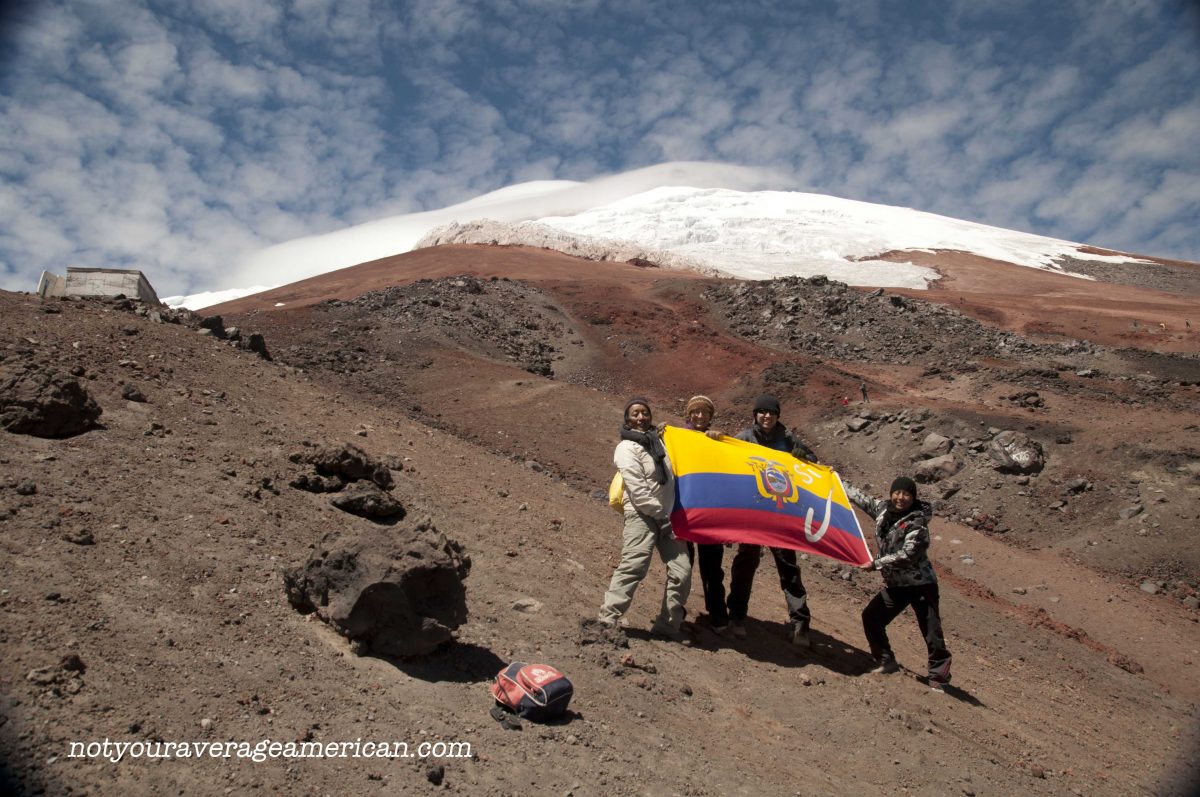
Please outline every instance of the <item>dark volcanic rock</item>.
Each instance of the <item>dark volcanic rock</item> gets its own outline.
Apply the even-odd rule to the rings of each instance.
[[[247,337],[239,339],[239,345],[248,350],[259,355],[264,360],[271,361],[272,357],[269,352],[266,345],[264,336],[259,333],[252,333]]]
[[[291,487],[317,493],[340,491],[345,485],[345,481],[338,475],[326,476],[314,475],[305,473],[298,476],[288,483]]]
[[[704,295],[722,312],[731,330],[751,340],[780,348],[848,361],[882,361],[921,364],[936,367],[936,373],[972,371],[971,359],[981,356],[1005,358],[1026,356],[1048,350],[1016,335],[984,325],[949,308],[922,300],[875,292],[865,294],[822,276],[809,278],[784,277],[771,280],[721,285],[706,290]]]
[[[314,466],[319,474],[326,476],[340,476],[349,482],[367,478],[383,489],[389,489],[395,484],[390,471],[386,465],[374,459],[361,449],[351,444],[339,446],[322,446],[315,451],[301,457],[302,460]]]
[[[371,482],[360,482],[346,489],[331,500],[331,504],[337,508],[352,514],[373,520],[388,520],[402,518],[405,511],[400,502]]]
[[[10,432],[48,438],[61,438],[78,434],[95,427],[102,410],[79,380],[62,372],[29,369],[22,373],[0,379],[0,426]]]
[[[329,317],[334,324],[333,333],[314,345],[281,350],[281,356],[292,365],[350,373],[373,370],[381,355],[403,359],[409,354],[402,346],[400,352],[381,343],[384,336],[364,334],[379,329],[387,329],[387,339],[442,334],[467,349],[499,361],[513,363],[536,375],[553,377],[553,362],[562,356],[559,346],[576,332],[543,293],[524,284],[501,278],[483,280],[467,275],[434,280],[427,279],[368,293],[349,301],[332,300],[315,305],[314,312]]]
[[[470,571],[470,561],[459,544],[446,538],[427,520],[398,534],[395,527],[374,527],[325,535],[307,562],[284,573],[284,581],[289,601],[300,612],[315,612],[340,633],[374,654],[407,658],[426,655],[452,639],[452,631],[468,619],[463,580]]]
[[[226,331],[224,325],[223,318],[218,315],[202,317],[199,323],[199,327],[211,331],[214,337],[224,339],[226,336]]]

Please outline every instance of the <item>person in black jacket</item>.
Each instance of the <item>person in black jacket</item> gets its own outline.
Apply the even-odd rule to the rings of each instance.
[[[864,632],[877,665],[872,673],[896,673],[899,669],[886,632],[886,626],[909,606],[913,607],[928,653],[928,685],[941,692],[950,679],[951,655],[946,647],[940,615],[937,578],[927,554],[930,543],[928,524],[932,512],[928,504],[917,499],[917,486],[911,478],[900,476],[892,483],[887,502],[872,498],[853,485],[844,483],[848,499],[876,518],[876,537],[879,554],[864,570],[881,571],[885,585],[862,612]]]
[[[731,634],[724,582],[723,562],[725,545],[718,543],[693,545],[690,541],[688,547],[690,555],[694,551],[703,589],[704,600],[710,628],[717,636],[726,637]],[[686,428],[704,433],[714,440],[723,436],[711,427],[715,412],[715,403],[706,395],[697,395],[690,398],[685,407]]]
[[[815,462],[815,456],[811,449],[784,426],[780,421],[780,401],[775,397],[765,393],[755,401],[753,412],[754,424],[735,436],[739,439],[791,454],[799,458]],[[773,556],[786,602],[791,625],[790,638],[794,648],[807,651],[811,646],[809,632],[811,614],[795,550],[773,547],[769,549]],[[754,578],[761,556],[761,546],[741,542],[732,562],[730,589],[727,603],[731,626],[736,637],[745,639],[746,633],[744,625]]]

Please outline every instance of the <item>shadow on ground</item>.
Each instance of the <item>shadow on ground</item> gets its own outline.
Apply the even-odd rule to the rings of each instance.
[[[471,683],[492,681],[498,672],[509,663],[496,656],[490,649],[467,643],[455,643],[451,644],[429,656],[419,660],[403,660],[380,657],[410,677],[431,682]]]

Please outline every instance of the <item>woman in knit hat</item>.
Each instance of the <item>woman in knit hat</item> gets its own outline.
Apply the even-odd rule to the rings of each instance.
[[[916,483],[910,477],[900,476],[892,482],[887,502],[869,497],[856,487],[844,482],[849,499],[876,518],[876,537],[879,554],[864,570],[881,571],[885,585],[862,612],[863,627],[872,653],[877,663],[874,673],[893,673],[899,670],[885,627],[909,606],[913,607],[928,653],[928,685],[940,692],[950,680],[951,655],[946,647],[940,615],[937,578],[927,554],[930,543],[928,525],[932,510],[927,503],[918,500]]]
[[[710,398],[704,395],[696,395],[689,399],[685,406],[685,416],[687,424],[687,428],[703,432],[707,432],[715,415],[715,404]]]
[[[612,577],[597,619],[604,625],[614,626],[630,607],[636,589],[648,572],[652,555],[656,548],[667,569],[667,579],[659,614],[651,629],[653,635],[685,643],[682,625],[685,614],[684,606],[690,589],[691,565],[686,546],[674,536],[669,519],[674,504],[675,482],[659,431],[653,424],[649,400],[636,396],[626,404],[619,442],[614,452],[614,463],[620,472],[624,483],[624,528],[621,560]]]
[[[719,544],[699,544],[695,546],[698,565],[710,628],[719,635],[726,636],[729,632],[729,616],[726,604],[726,593],[724,584],[723,557],[725,545]],[[697,395],[690,398],[685,406],[686,425],[688,429],[701,432],[715,439],[722,435],[710,428],[715,414],[715,404],[708,396]],[[688,542],[688,548],[691,555],[693,543]]]

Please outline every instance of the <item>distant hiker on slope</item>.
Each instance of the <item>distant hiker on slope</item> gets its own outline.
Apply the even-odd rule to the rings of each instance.
[[[624,481],[624,528],[621,560],[612,577],[597,619],[604,625],[614,626],[628,609],[638,586],[648,572],[652,553],[656,548],[667,567],[667,577],[660,612],[651,629],[653,635],[684,642],[685,638],[681,627],[685,614],[684,606],[690,589],[691,565],[686,546],[674,536],[669,519],[674,502],[675,480],[658,430],[654,427],[648,399],[636,397],[626,404],[619,442],[614,452],[613,460]]]
[[[892,483],[887,501],[871,498],[853,485],[843,482],[850,500],[876,518],[876,534],[879,556],[862,569],[882,572],[885,585],[861,613],[864,631],[877,666],[872,673],[896,673],[899,669],[886,632],[886,626],[909,606],[913,608],[928,651],[928,685],[940,692],[950,680],[951,655],[945,645],[939,609],[939,593],[937,579],[927,553],[930,542],[928,527],[931,511],[929,505],[918,500],[916,484],[911,478],[900,476]]]
[[[729,631],[729,616],[725,601],[726,595],[723,581],[724,575],[722,568],[724,549],[724,544],[697,544],[695,548],[709,622],[713,631],[723,636]],[[715,412],[715,404],[707,396],[697,395],[690,398],[685,407],[686,425],[688,429],[702,432],[712,438],[719,438],[720,434],[710,428]],[[690,555],[694,545],[689,541],[688,546]]]
[[[860,381],[860,389],[863,403],[869,403],[868,390],[865,381]]]
[[[762,395],[756,400],[753,410],[753,424],[737,435],[738,439],[790,454],[809,461],[816,461],[814,453],[780,422],[780,401],[772,395]],[[790,639],[797,651],[810,648],[809,630],[811,616],[795,550],[771,547],[791,622]],[[728,609],[734,635],[741,639],[747,636],[744,625],[756,570],[761,558],[761,546],[741,542],[732,562]]]

